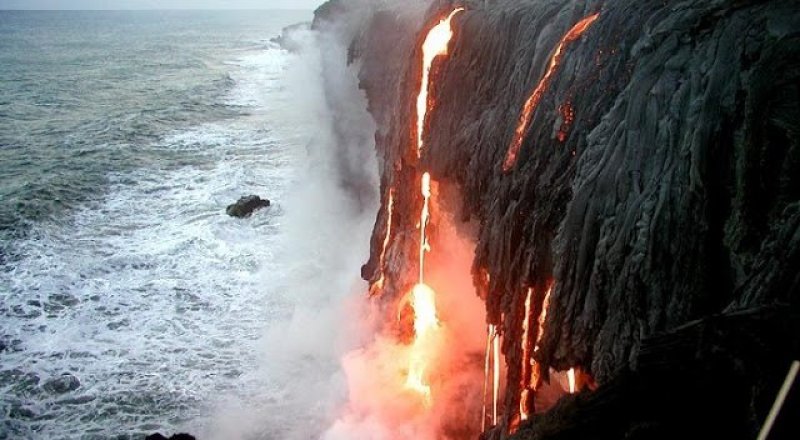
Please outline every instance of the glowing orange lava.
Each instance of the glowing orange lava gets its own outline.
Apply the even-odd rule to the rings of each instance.
[[[385,280],[384,269],[385,255],[391,236],[394,199],[394,189],[390,187],[387,205],[387,219],[386,234],[383,243],[381,253],[379,259],[379,265],[380,275],[378,280],[370,286],[369,292],[370,296],[374,296],[383,289]]]
[[[427,350],[432,344],[432,338],[439,325],[437,315],[435,299],[436,293],[424,282],[425,255],[430,249],[427,233],[427,227],[430,217],[431,180],[430,173],[424,172],[421,181],[421,191],[423,198],[423,206],[418,226],[420,231],[419,256],[419,281],[413,289],[411,302],[414,312],[414,340],[411,347],[408,378],[405,386],[423,395],[426,403],[430,405],[432,401],[431,389],[425,378],[428,361],[426,354]],[[428,92],[431,81],[430,70],[434,59],[438,56],[447,54],[449,43],[453,36],[451,21],[455,14],[464,10],[458,7],[429,31],[422,46],[423,57],[421,86],[417,101],[417,157],[421,156],[423,145],[423,129],[428,110]]]
[[[562,37],[549,61],[547,69],[545,73],[523,106],[513,138],[506,155],[503,165],[503,171],[508,172],[516,163],[518,154],[524,138],[528,131],[531,120],[532,114],[544,94],[555,71],[562,61],[566,45],[578,39],[595,21],[599,17],[599,12],[584,18],[575,25]]]
[[[404,386],[417,392],[423,396],[427,405],[432,403],[431,389],[424,377],[427,364],[426,349],[431,343],[431,338],[438,327],[438,320],[436,315],[435,292],[427,285],[419,283],[412,289],[412,304],[414,311],[414,324],[415,338],[411,348],[409,372]]]
[[[528,372],[531,365],[530,354],[529,334],[531,307],[531,301],[533,292],[533,288],[528,288],[525,304],[524,315],[522,322],[523,334],[521,344],[522,352],[521,379],[520,388],[521,390],[519,406],[521,420],[527,420],[529,416],[529,411],[527,407],[528,391],[529,393],[527,379],[529,372]]]
[[[414,390],[423,395],[427,404],[430,405],[432,398],[430,388],[424,377],[427,365],[426,348],[431,345],[431,337],[438,327],[438,323],[435,300],[435,293],[424,281],[424,265],[425,253],[430,249],[426,234],[426,228],[430,217],[429,208],[429,202],[431,195],[430,176],[427,172],[422,175],[421,190],[424,201],[419,223],[420,235],[419,264],[419,282],[413,287],[411,302],[414,312],[414,340],[411,347],[409,371],[406,383],[407,388]]]
[[[575,369],[573,368],[569,370],[568,369],[567,377],[568,375],[569,387],[569,393],[573,395],[576,391],[576,382]]]
[[[500,389],[500,342],[499,333],[496,326],[493,326],[493,359],[494,363],[493,368],[493,424],[497,426],[498,412],[498,405]]]
[[[552,290],[552,285],[548,289],[543,299],[541,311],[538,320],[538,331],[536,341],[534,348],[534,354],[540,349],[540,343],[544,334],[544,325],[549,305],[550,297]],[[531,358],[530,361],[533,368],[530,383],[530,388],[534,390],[538,389],[541,373],[541,366]]]
[[[424,125],[428,110],[428,98],[430,83],[430,71],[434,59],[439,56],[448,54],[448,46],[453,34],[451,23],[454,16],[459,12],[463,11],[463,8],[457,8],[450,13],[447,17],[443,19],[429,31],[422,46],[423,55],[422,76],[420,91],[417,100],[417,125],[416,130],[417,146],[417,158],[421,157],[423,146],[423,137]]]
[[[493,329],[494,325],[488,324],[487,335],[485,358],[484,385],[482,411],[482,432],[486,430],[487,404],[487,398],[489,383],[490,372],[492,340],[494,331]]]
[[[419,226],[420,232],[419,263],[419,282],[424,283],[424,261],[425,253],[429,251],[430,249],[426,233],[427,229],[427,225],[430,218],[429,203],[431,195],[430,182],[430,176],[427,172],[423,174],[421,184],[423,199],[424,197],[423,208],[420,217],[420,222]]]
[[[500,333],[497,325],[489,324],[488,326],[485,364],[484,393],[482,419],[482,430],[486,431],[486,420],[489,415],[487,397],[489,384],[491,378],[492,394],[492,402],[491,419],[493,427],[497,425],[498,417],[498,406],[500,391]]]

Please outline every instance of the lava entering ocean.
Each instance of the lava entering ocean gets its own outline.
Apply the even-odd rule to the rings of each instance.
[[[472,387],[481,377],[480,365],[474,361],[482,350],[482,332],[473,322],[484,320],[484,305],[474,292],[470,273],[471,261],[474,255],[474,242],[457,231],[449,210],[439,210],[439,186],[428,172],[419,168],[421,162],[414,165],[413,173],[407,173],[391,182],[385,195],[383,217],[386,232],[376,249],[379,264],[377,280],[370,286],[370,296],[375,299],[372,311],[385,316],[370,321],[378,321],[375,338],[363,348],[344,356],[343,367],[348,381],[349,405],[325,437],[329,439],[374,438],[388,439],[421,438],[475,438],[480,431],[477,413],[480,396]],[[435,83],[431,70],[435,59],[448,55],[448,47],[454,35],[452,20],[464,8],[457,8],[443,15],[428,32],[420,47],[422,54],[419,89],[412,96],[416,96],[414,148],[418,159],[424,159],[424,124],[435,107],[428,94]],[[412,237],[414,227],[418,240],[415,259],[398,260],[398,256],[410,256],[406,245],[410,240],[394,240],[395,237]],[[436,244],[432,246],[428,225],[435,222]],[[415,283],[407,292],[403,290],[414,268]],[[421,207],[418,212],[408,212],[408,205]],[[499,343],[495,343],[496,352],[499,363]],[[413,319],[413,325],[404,325]]]

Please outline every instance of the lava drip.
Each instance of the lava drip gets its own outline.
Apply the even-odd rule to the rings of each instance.
[[[554,52],[549,61],[547,69],[535,88],[524,104],[511,142],[506,154],[505,159],[502,166],[503,172],[508,172],[516,163],[522,143],[530,127],[532,115],[548,86],[556,70],[560,65],[563,59],[565,47],[570,43],[576,41],[595,21],[599,16],[599,12],[586,17],[573,26],[561,39],[556,47]]]

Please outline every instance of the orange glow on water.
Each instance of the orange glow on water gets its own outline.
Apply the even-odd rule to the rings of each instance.
[[[547,69],[535,88],[524,104],[511,142],[509,147],[502,167],[504,172],[508,172],[516,163],[522,143],[529,129],[532,115],[548,86],[556,70],[562,62],[565,47],[570,43],[576,41],[596,20],[599,16],[599,12],[586,17],[573,26],[560,40],[548,64]]]
[[[421,157],[422,151],[424,146],[423,137],[424,125],[428,111],[428,100],[429,90],[431,83],[430,76],[430,72],[433,62],[436,57],[448,54],[448,49],[449,43],[453,36],[451,21],[456,14],[464,10],[463,8],[458,8],[453,11],[430,30],[427,35],[422,46],[423,57],[422,70],[422,78],[416,106],[417,113],[416,136],[416,140],[417,158]]]

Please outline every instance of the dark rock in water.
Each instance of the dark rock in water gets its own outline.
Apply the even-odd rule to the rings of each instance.
[[[293,53],[299,52],[302,47],[302,34],[310,29],[310,23],[305,22],[299,23],[284,28],[279,36],[272,38],[270,41],[277,44],[282,48]]]
[[[65,373],[58,377],[50,379],[43,384],[42,388],[48,392],[54,394],[63,394],[77,389],[81,386],[79,379],[70,373]]]
[[[167,437],[159,433],[146,436],[145,440],[197,440],[194,436],[184,433],[176,434],[170,437]]]
[[[231,216],[234,217],[242,218],[250,216],[254,211],[261,208],[270,206],[270,201],[266,199],[262,199],[256,195],[242,196],[236,203],[229,205],[226,209],[226,213]]]

